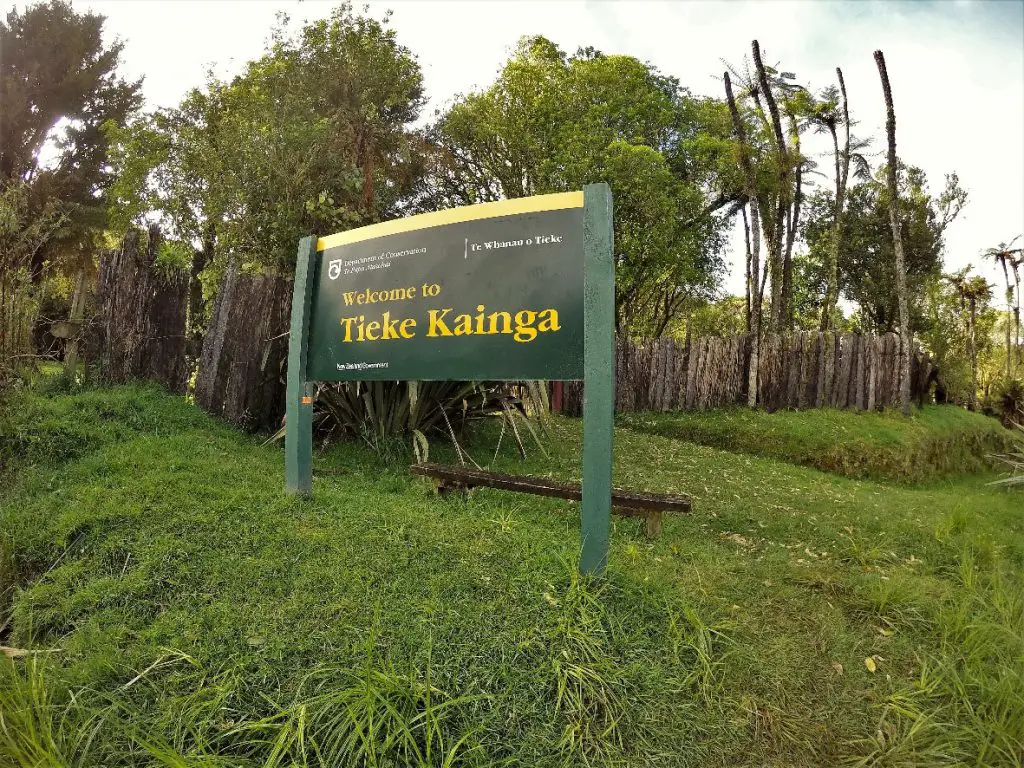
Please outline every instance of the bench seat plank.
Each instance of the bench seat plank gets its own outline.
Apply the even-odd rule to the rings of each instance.
[[[433,478],[443,484],[467,488],[484,487],[520,492],[536,495],[578,501],[582,498],[580,483],[566,483],[544,478],[510,475],[488,471],[443,465],[429,462],[412,465],[411,470],[413,474]],[[622,515],[647,517],[649,512],[690,512],[691,502],[689,496],[631,491],[612,489],[612,506]]]

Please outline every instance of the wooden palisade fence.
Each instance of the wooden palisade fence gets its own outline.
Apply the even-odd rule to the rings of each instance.
[[[93,324],[88,355],[99,367],[104,378],[110,382],[119,383],[137,379],[151,379],[159,382],[175,393],[186,389],[185,333],[188,281],[188,272],[161,269],[156,263],[161,237],[160,229],[154,224],[145,235],[136,229],[125,235],[121,248],[103,253],[101,259],[96,290],[97,316]]]
[[[284,374],[288,344],[287,336],[292,282],[290,278],[278,275],[244,273],[233,260],[227,267],[212,307],[211,317],[204,340],[195,383],[195,402],[206,411],[245,429],[253,430],[277,428],[284,413]]]
[[[824,407],[870,410],[899,406],[899,342],[896,334],[844,334],[799,332],[786,335],[767,335],[762,339],[758,369],[758,405],[767,410],[819,408]],[[748,346],[746,335],[694,338],[681,342],[668,337],[643,342],[620,338],[616,342],[616,384],[615,403],[617,412],[646,411],[698,410],[746,404]],[[929,356],[916,350],[911,361],[911,398],[925,397],[932,368]],[[567,415],[579,414],[582,406],[582,385],[566,385],[562,409]]]

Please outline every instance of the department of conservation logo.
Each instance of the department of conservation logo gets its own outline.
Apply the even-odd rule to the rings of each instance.
[[[328,267],[328,275],[329,279],[334,280],[338,278],[341,274],[342,268],[342,259],[334,259],[329,262]]]

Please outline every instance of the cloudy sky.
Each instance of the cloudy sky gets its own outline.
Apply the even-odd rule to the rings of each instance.
[[[526,34],[544,34],[570,53],[581,45],[636,56],[675,76],[695,93],[721,96],[722,58],[740,64],[753,38],[760,41],[766,62],[777,62],[815,90],[834,81],[834,67],[842,66],[858,135],[874,137],[876,150],[884,148],[884,105],[872,51],[885,51],[896,106],[898,152],[905,161],[924,168],[935,189],[941,187],[945,173],[956,171],[970,196],[969,205],[947,232],[947,265],[953,269],[973,262],[992,282],[1003,280],[992,266],[980,264],[979,251],[1024,232],[1024,0],[914,0],[907,2],[784,0],[771,1],[605,2],[369,0],[370,13],[379,17],[390,8],[399,38],[419,56],[431,102],[426,118],[456,94],[489,84],[516,41]],[[149,106],[171,106],[214,65],[219,74],[229,75],[261,52],[278,10],[299,20],[327,15],[332,3],[313,0],[73,0],[76,9],[90,8],[107,16],[108,32],[125,40],[125,74],[145,77],[144,90]],[[742,291],[742,255],[730,253],[731,273],[726,288]]]

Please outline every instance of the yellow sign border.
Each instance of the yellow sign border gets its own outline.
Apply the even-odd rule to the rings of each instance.
[[[317,240],[317,251],[323,251],[339,246],[395,234],[444,225],[517,214],[584,207],[584,195],[582,191],[533,196],[479,204],[417,215],[371,225],[326,236]]]

